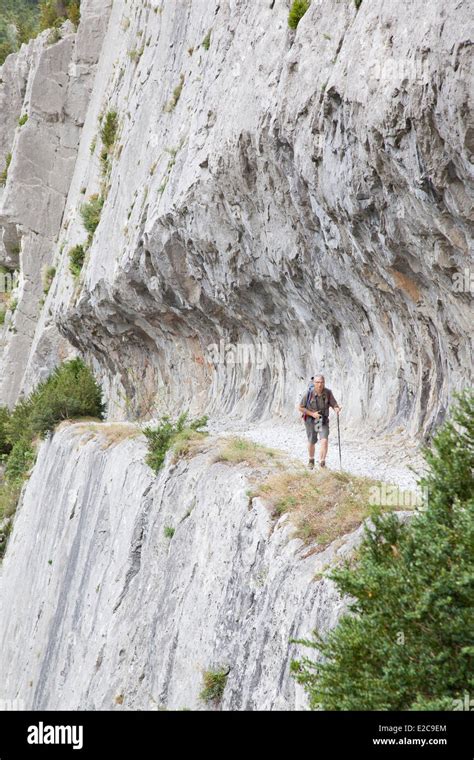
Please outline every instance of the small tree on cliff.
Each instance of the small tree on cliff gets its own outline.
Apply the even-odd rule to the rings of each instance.
[[[429,471],[419,484],[429,490],[428,505],[406,524],[401,524],[393,514],[374,518],[374,530],[367,530],[355,569],[348,564],[330,574],[340,592],[351,596],[350,614],[345,615],[324,640],[315,633],[312,639],[298,642],[319,651],[321,659],[316,662],[306,657],[292,663],[292,673],[307,690],[312,708],[331,710],[453,710],[466,692],[474,693],[474,647],[472,643],[474,623],[474,487],[472,474],[474,466],[474,394],[469,391],[459,397],[450,419],[434,437],[431,449],[424,452]]]
[[[296,29],[301,19],[309,8],[310,4],[310,0],[294,0],[289,13],[288,22],[289,28]]]
[[[67,18],[77,25],[80,18],[80,0],[42,0],[39,6],[39,25],[40,31],[61,25]]]
[[[4,447],[13,447],[21,441],[31,444],[35,435],[43,436],[62,420],[90,416],[102,419],[104,415],[104,406],[101,389],[90,370],[79,357],[58,365],[47,379],[38,385],[27,398],[17,403],[12,413],[2,411],[0,418],[0,442],[4,441]]]

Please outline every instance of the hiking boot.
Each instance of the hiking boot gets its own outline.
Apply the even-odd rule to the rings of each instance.
[[[326,466],[325,460],[321,460],[323,461],[320,461],[320,466],[321,468],[325,468]]]
[[[314,469],[314,459],[309,459],[308,466],[308,467],[310,470]]]

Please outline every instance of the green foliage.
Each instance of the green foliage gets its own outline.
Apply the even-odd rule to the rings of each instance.
[[[298,642],[319,651],[318,662],[306,657],[292,663],[292,673],[307,690],[312,708],[320,706],[326,710],[453,710],[453,700],[461,698],[464,692],[474,693],[472,631],[474,627],[474,484],[472,476],[474,465],[474,396],[471,390],[458,396],[449,421],[438,431],[425,455],[428,471],[419,484],[429,492],[428,505],[404,525],[393,515],[373,517],[373,530],[367,529],[355,569],[348,563],[330,573],[340,592],[351,597],[350,610],[324,640],[314,632],[312,639]]]
[[[180,74],[180,80],[177,86],[174,88],[172,97],[171,98],[166,105],[164,109],[165,112],[169,112],[173,111],[177,104],[181,95],[185,79],[184,74]]]
[[[108,151],[111,149],[115,141],[118,127],[118,113],[112,110],[107,113],[102,125],[100,132],[101,139],[104,146]]]
[[[30,420],[33,403],[31,395],[28,399],[24,399],[18,402],[4,423],[4,432],[6,444],[11,449],[15,443],[21,440],[25,440],[29,442],[33,439],[33,432],[30,425]]]
[[[357,11],[359,9],[362,3],[362,0],[354,0],[354,3]]]
[[[88,232],[91,239],[99,223],[104,200],[102,196],[97,194],[93,194],[87,203],[82,204],[80,211],[83,223],[86,230]]]
[[[31,411],[30,422],[33,433],[43,435],[52,430],[61,420],[87,416],[97,417],[103,419],[105,410],[102,400],[102,392],[91,372],[81,359],[77,358],[64,363],[54,370],[50,377],[35,390],[33,396],[33,407]]]
[[[0,65],[9,54],[17,51],[22,44],[37,36],[39,32],[49,28],[56,29],[68,18],[77,26],[80,17],[79,0],[33,0],[0,0]],[[58,40],[53,37],[48,41],[52,42]]]
[[[46,295],[48,293],[56,273],[56,267],[50,266],[42,271],[42,279],[43,291]]]
[[[3,559],[5,552],[8,539],[12,528],[12,524],[9,520],[6,525],[0,530],[0,560]],[[0,515],[4,513],[8,516],[8,510],[2,510],[2,492],[0,487]],[[15,505],[16,503],[16,494],[15,496]]]
[[[8,153],[5,159],[5,167],[3,170],[0,174],[0,186],[5,186],[7,179],[8,173],[8,169],[11,162],[12,157],[12,153]]]
[[[50,32],[47,38],[47,44],[50,45],[54,44],[60,40],[62,39],[61,30],[57,27],[53,27]]]
[[[11,444],[7,439],[7,431],[6,427],[8,422],[10,418],[10,412],[8,408],[3,405],[0,409],[0,457],[9,454],[12,448]]]
[[[207,51],[210,47],[211,35],[211,30],[209,30],[202,42],[201,44],[203,48]]]
[[[181,414],[175,423],[172,422],[169,416],[163,416],[158,427],[153,429],[148,427],[144,429],[144,433],[148,441],[148,454],[146,458],[146,462],[155,472],[159,471],[165,459],[166,454],[173,444],[177,437],[181,435],[185,430],[190,430],[197,431],[208,423],[206,416],[197,419],[187,424],[187,412]]]
[[[80,0],[71,0],[68,5],[67,11],[67,15],[70,21],[77,27],[79,23],[80,19]]]
[[[164,530],[164,534],[166,538],[170,539],[174,536],[175,530],[173,527],[169,526],[165,526]]]
[[[80,359],[76,358],[61,365],[25,399],[17,403],[12,413],[4,407],[0,407],[0,453],[5,463],[4,481],[0,483],[0,521],[14,514],[23,483],[34,463],[36,455],[34,441],[36,436],[44,436],[47,432],[52,431],[55,425],[64,419],[87,416],[104,417],[104,409],[101,390],[90,371]],[[9,523],[0,533],[0,558],[4,555],[9,528]]]
[[[215,704],[221,701],[225,688],[229,670],[220,669],[222,670],[208,671],[203,672],[203,688],[200,693],[200,698],[207,703],[211,702]]]
[[[79,357],[58,366],[46,380],[39,384],[35,390],[28,397],[17,404],[5,424],[6,442],[14,446],[20,439],[30,443],[36,435],[43,436],[62,420],[86,416],[103,418],[104,412],[101,390],[89,369]]]
[[[296,29],[301,19],[307,11],[310,5],[310,0],[294,0],[289,13],[288,20],[288,24],[291,29]]]
[[[24,125],[27,122],[28,118],[28,114],[23,114],[20,118],[18,122],[18,124],[20,127]]]
[[[131,61],[135,63],[137,63],[139,60],[144,51],[144,47],[142,47],[138,49],[134,48],[128,51],[128,55]]]
[[[35,453],[31,444],[27,441],[23,439],[19,439],[13,446],[7,460],[5,470],[5,476],[6,480],[12,483],[22,481],[33,464],[35,459]]]
[[[0,325],[3,325],[5,320],[6,311],[4,307],[2,306],[0,306]]]
[[[61,23],[65,20],[64,17],[59,15],[58,3],[57,0],[43,0],[40,5],[39,27],[41,31],[54,27],[57,22]]]
[[[78,0],[44,0],[40,3],[39,18],[39,29],[42,31],[51,28],[60,26],[67,18],[77,26],[80,16],[80,4]]]
[[[79,244],[70,249],[69,254],[70,263],[69,264],[69,268],[74,277],[79,277],[84,261],[86,252],[84,246]]]
[[[102,175],[105,179],[110,171],[111,166],[110,161],[110,155],[115,142],[118,128],[118,115],[116,111],[111,110],[106,115],[103,121],[100,133],[103,147],[100,154],[101,170]],[[105,189],[102,194],[106,194]]]
[[[4,62],[5,58],[11,53],[16,52],[23,43],[36,36],[38,32],[38,4],[36,0],[0,0],[0,65]]]

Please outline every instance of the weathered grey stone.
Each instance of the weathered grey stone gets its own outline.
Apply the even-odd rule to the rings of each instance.
[[[359,437],[373,430],[424,435],[442,420],[453,392],[472,382],[472,184],[474,169],[474,128],[472,124],[472,0],[427,4],[421,0],[363,0],[358,11],[351,0],[313,1],[295,33],[287,28],[288,1],[198,0],[150,5],[134,0],[82,0],[79,29],[65,23],[61,40],[50,46],[47,31],[6,60],[0,72],[0,162],[13,153],[6,184],[0,191],[0,264],[20,270],[16,311],[8,313],[0,337],[0,404],[13,405],[60,361],[80,351],[103,383],[110,419],[145,418],[184,410],[211,413],[215,425],[276,417],[288,420],[312,371],[323,371]],[[306,559],[283,518],[275,527],[261,501],[249,502],[245,470],[211,462],[210,451],[174,467],[169,463],[156,480],[144,463],[144,441],[134,438],[107,449],[82,427],[73,425],[45,443],[22,500],[0,578],[0,664],[5,692],[34,708],[146,709],[160,706],[204,708],[198,698],[204,669],[230,666],[223,709],[300,709],[307,703],[289,675],[290,637],[331,628],[345,606],[328,580],[313,581],[314,572],[353,549],[361,531]],[[79,209],[96,192],[107,197],[78,283],[70,276],[68,251],[87,240]],[[119,128],[110,159],[111,177],[102,176],[100,125],[107,111],[117,111]],[[41,274],[51,263],[58,269],[48,294],[44,295]],[[171,540],[164,537],[165,527],[176,529]],[[210,31],[209,50],[201,44]]]
[[[48,309],[40,319],[43,291],[41,272],[53,263],[57,239],[61,228],[86,110],[110,5],[102,4],[102,15],[97,17],[97,3],[85,1],[82,5],[82,22],[92,34],[87,40],[82,36],[77,40],[73,25],[68,21],[60,28],[61,39],[51,45],[48,29],[7,59],[1,69],[0,99],[13,94],[12,104],[0,126],[0,146],[12,154],[5,187],[0,194],[0,225],[3,230],[0,262],[11,270],[20,268],[19,290],[13,294],[18,304],[14,314],[8,319],[1,335],[0,396],[1,401],[12,407],[21,392],[27,392],[40,380],[66,355],[71,355],[75,352],[59,334]],[[29,116],[25,124],[18,125],[20,112]]]
[[[358,426],[371,424],[380,430],[404,425],[410,433],[426,432],[442,419],[453,390],[463,387],[472,377],[472,293],[455,291],[453,277],[472,264],[472,221],[470,217],[473,166],[470,124],[472,65],[470,35],[473,6],[470,0],[426,8],[424,2],[362,3],[358,12],[352,2],[313,3],[293,34],[287,27],[288,4],[242,2],[166,3],[158,15],[136,3],[115,2],[77,167],[88,195],[98,191],[101,169],[86,150],[97,133],[97,117],[112,108],[119,113],[120,126],[109,191],[82,280],[80,296],[73,298],[65,263],[53,309],[60,330],[78,349],[94,356],[109,395],[111,417],[178,410],[183,406],[252,420],[274,414],[289,418],[302,388],[314,369],[324,370],[345,406],[345,419]],[[257,351],[268,346],[270,355],[260,365],[214,361],[208,346],[246,344]],[[85,237],[79,221],[68,229],[71,246]],[[209,51],[200,45],[208,30],[212,30]],[[183,85],[174,106],[173,91]]]
[[[115,426],[105,424],[100,434],[84,423],[65,426],[41,447],[37,465],[25,490],[0,575],[0,667],[3,692],[12,699],[23,699],[26,709],[155,709],[159,707],[209,709],[199,698],[205,670],[230,668],[221,708],[231,710],[306,709],[304,692],[289,674],[290,660],[301,652],[289,639],[309,635],[315,627],[323,633],[335,624],[346,605],[329,579],[313,577],[347,555],[360,540],[362,528],[329,546],[324,552],[307,556],[309,548],[295,538],[287,514],[276,523],[260,498],[248,499],[250,468],[213,462],[216,452],[210,439],[205,452],[173,466],[169,459],[158,477],[143,463],[146,450],[143,436],[110,445]],[[165,528],[174,528],[173,538],[166,538]]]
[[[308,375],[316,368],[335,378],[334,389],[345,405],[345,419],[358,426],[368,424],[389,430],[403,424],[410,433],[427,432],[443,417],[452,392],[471,381],[471,292],[455,290],[454,281],[472,262],[471,199],[474,160],[470,110],[472,0],[426,8],[422,0],[362,3],[358,12],[352,2],[313,3],[294,33],[287,28],[288,3],[168,3],[158,10],[117,0],[112,7],[90,0],[84,3],[79,31],[38,54],[38,41],[29,44],[36,56],[20,53],[17,66],[25,80],[25,59],[35,66],[30,99],[37,111],[19,133],[4,201],[4,238],[13,250],[20,222],[54,238],[64,214],[55,258],[60,273],[46,304],[50,322],[40,321],[20,388],[0,383],[0,394],[11,404],[19,390],[27,391],[72,345],[93,359],[109,395],[109,415],[120,417],[179,410],[183,406],[253,420],[272,414],[289,418]],[[72,284],[65,251],[85,238],[79,206],[101,186],[99,120],[110,109],[117,110],[120,122],[108,195],[78,290]],[[247,344],[263,361],[229,363],[213,356],[208,347]],[[21,181],[33,155],[39,183]],[[54,323],[66,340],[53,348]],[[90,71],[102,50],[92,93]],[[209,50],[200,44],[210,29]],[[47,132],[61,123],[60,137]],[[82,140],[75,159],[79,128]]]

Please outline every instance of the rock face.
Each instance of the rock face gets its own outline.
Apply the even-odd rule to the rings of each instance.
[[[200,698],[204,672],[224,668],[229,671],[221,708],[230,710],[303,709],[306,705],[303,691],[289,674],[290,659],[299,654],[299,646],[289,643],[289,638],[309,635],[314,627],[323,632],[334,624],[345,606],[329,579],[314,580],[315,574],[353,549],[361,536],[361,529],[311,557],[284,516],[277,523],[259,498],[248,500],[248,468],[216,462],[212,439],[203,453],[174,465],[169,461],[157,478],[144,462],[146,447],[142,436],[116,442],[116,426],[105,425],[99,434],[88,424],[80,423],[64,427],[42,446],[34,472],[24,492],[0,578],[0,668],[4,693],[23,701],[26,709],[155,709],[159,707],[210,709]],[[171,539],[164,532],[174,528]]]
[[[17,304],[15,311],[8,315],[1,339],[3,354],[0,366],[0,402],[12,406],[21,390],[29,391],[40,380],[47,376],[58,361],[73,353],[71,346],[59,335],[49,309],[43,308],[46,270],[54,265],[54,256],[76,160],[98,57],[111,3],[86,0],[82,4],[82,21],[76,34],[70,21],[61,26],[59,41],[52,43],[49,30],[44,32],[15,54],[8,56],[2,68],[0,99],[4,106],[0,123],[0,146],[4,157],[11,152],[11,159],[4,188],[0,192],[0,225],[2,229],[0,248],[0,263],[10,272],[19,271],[19,280],[14,299]]]
[[[0,160],[7,168],[0,194],[0,265],[19,275],[0,334],[0,404],[12,406],[65,358],[81,352],[103,383],[110,421],[144,419],[185,409],[243,423],[265,418],[291,419],[309,375],[322,370],[345,411],[345,421],[362,433],[400,428],[421,438],[443,419],[452,392],[472,382],[472,184],[474,169],[474,128],[471,122],[473,1],[373,0],[313,0],[295,32],[288,29],[289,0],[152,0],[82,0],[79,27],[66,22],[57,41],[46,31],[4,62],[0,78]],[[144,440],[136,436],[117,443],[112,427],[102,440],[84,425],[66,426],[45,443],[23,496],[0,576],[0,670],[6,693],[33,708],[100,709],[201,708],[202,672],[222,667],[229,670],[222,709],[299,709],[307,703],[287,671],[294,650],[288,639],[333,627],[345,605],[327,580],[314,581],[315,571],[353,549],[360,531],[320,555],[305,557],[283,519],[275,527],[262,502],[248,500],[245,471],[212,461],[212,449],[175,466],[169,462],[156,480],[144,463]],[[83,245],[84,261],[79,277],[70,272],[70,250]],[[84,211],[93,203],[98,216],[84,227]]]
[[[18,308],[18,335],[4,354],[2,395],[10,404],[73,347],[87,355],[107,387],[110,417],[135,417],[190,406],[193,411],[222,412],[251,420],[270,414],[291,417],[300,391],[315,368],[324,370],[353,424],[390,428],[402,424],[412,433],[425,433],[442,418],[452,391],[465,385],[471,377],[471,293],[462,276],[472,260],[471,187],[474,160],[473,129],[469,122],[473,6],[470,0],[427,6],[422,0],[384,2],[314,1],[295,32],[288,29],[286,0],[146,4],[116,0],[104,35],[109,4],[84,2],[79,30],[48,48],[37,41],[17,57],[18,80],[26,81],[28,64],[36,76],[30,89],[32,116],[16,137],[4,202],[5,238],[22,223],[23,287],[33,305]],[[82,201],[102,190],[100,120],[113,109],[120,124],[110,162],[106,201],[78,285],[68,271],[68,249],[86,239],[79,212]],[[51,259],[58,270],[32,340],[39,299],[38,265]],[[33,138],[41,158],[34,171],[41,179],[33,196],[27,171]],[[30,238],[41,251],[30,249],[36,267],[28,274],[26,246]],[[87,96],[100,47],[100,56],[86,114]],[[10,369],[11,350],[22,358]],[[56,327],[68,343],[58,343]],[[48,67],[56,73],[45,84]]]

